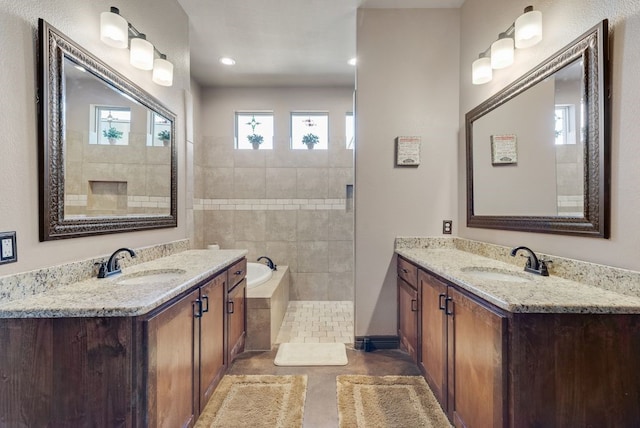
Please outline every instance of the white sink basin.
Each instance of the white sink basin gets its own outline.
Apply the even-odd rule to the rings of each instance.
[[[479,279],[497,281],[517,283],[526,283],[531,281],[533,279],[528,277],[528,274],[524,273],[515,272],[503,269],[482,267],[466,267],[461,269],[462,272]]]
[[[169,282],[185,274],[187,271],[180,269],[158,269],[156,270],[152,270],[142,271],[124,275],[116,279],[116,284],[121,285],[135,285],[164,283]]]

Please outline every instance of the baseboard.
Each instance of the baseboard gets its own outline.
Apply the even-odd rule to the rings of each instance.
[[[399,336],[355,336],[354,348],[357,350],[361,350],[370,351],[378,349],[399,349]]]

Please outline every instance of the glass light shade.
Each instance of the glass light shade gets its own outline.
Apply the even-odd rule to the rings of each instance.
[[[492,72],[491,61],[489,57],[481,57],[472,62],[472,84],[478,85],[486,83],[492,80]]]
[[[118,48],[127,48],[128,44],[128,23],[119,13],[118,8],[112,7],[110,12],[102,12],[100,16],[100,37],[101,41],[110,46]]]
[[[153,70],[152,77],[152,81],[157,84],[163,86],[172,86],[173,78],[173,64],[165,59],[167,58],[163,54],[161,57],[154,60]]]
[[[523,14],[515,20],[515,44],[516,48],[527,48],[533,46],[542,40],[542,12],[531,10],[528,7]]]
[[[140,34],[139,36],[131,39],[130,50],[130,64],[137,68],[144,70],[149,70],[153,69],[154,63],[154,48],[152,44],[146,40],[144,34]]]
[[[500,38],[491,45],[491,67],[494,69],[501,69],[509,66],[513,64],[514,58],[514,42],[512,38],[508,37]]]

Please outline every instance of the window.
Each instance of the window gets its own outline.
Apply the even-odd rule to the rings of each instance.
[[[235,137],[236,141],[236,149],[273,149],[274,121],[274,117],[272,112],[236,112],[236,133]]]
[[[90,140],[90,144],[121,145],[129,145],[129,136],[131,121],[131,108],[103,106],[96,105],[93,111],[95,120],[92,125],[92,129],[96,130],[96,138]]]
[[[555,105],[555,145],[576,144],[575,121],[575,110],[574,105]]]
[[[354,116],[352,112],[347,112],[345,118],[346,145],[346,149],[354,149],[354,137],[355,129]]]
[[[167,146],[171,139],[171,122],[164,117],[154,112],[149,112],[149,134],[152,138],[147,138],[147,146]]]
[[[291,115],[291,149],[306,149],[310,148],[324,150],[328,150],[328,113],[324,112],[317,112],[313,113],[305,112],[293,112]]]

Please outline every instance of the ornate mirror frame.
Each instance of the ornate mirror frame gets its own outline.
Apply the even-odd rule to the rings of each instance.
[[[467,208],[467,226],[472,227],[573,235],[607,238],[609,233],[610,139],[610,124],[608,60],[608,21],[604,20],[537,67],[466,114]],[[476,215],[474,209],[473,126],[474,122],[569,64],[579,59],[583,60],[583,91],[585,98],[586,136],[584,161],[584,217],[536,216]]]
[[[40,240],[42,241],[161,228],[177,227],[177,154],[175,138],[175,124],[176,116],[156,99],[72,41],[41,18],[39,24],[39,74],[38,78],[39,112],[39,160]],[[64,63],[65,58],[72,60],[121,93],[171,121],[170,202],[169,215],[137,215],[64,218],[65,187],[65,88]]]

